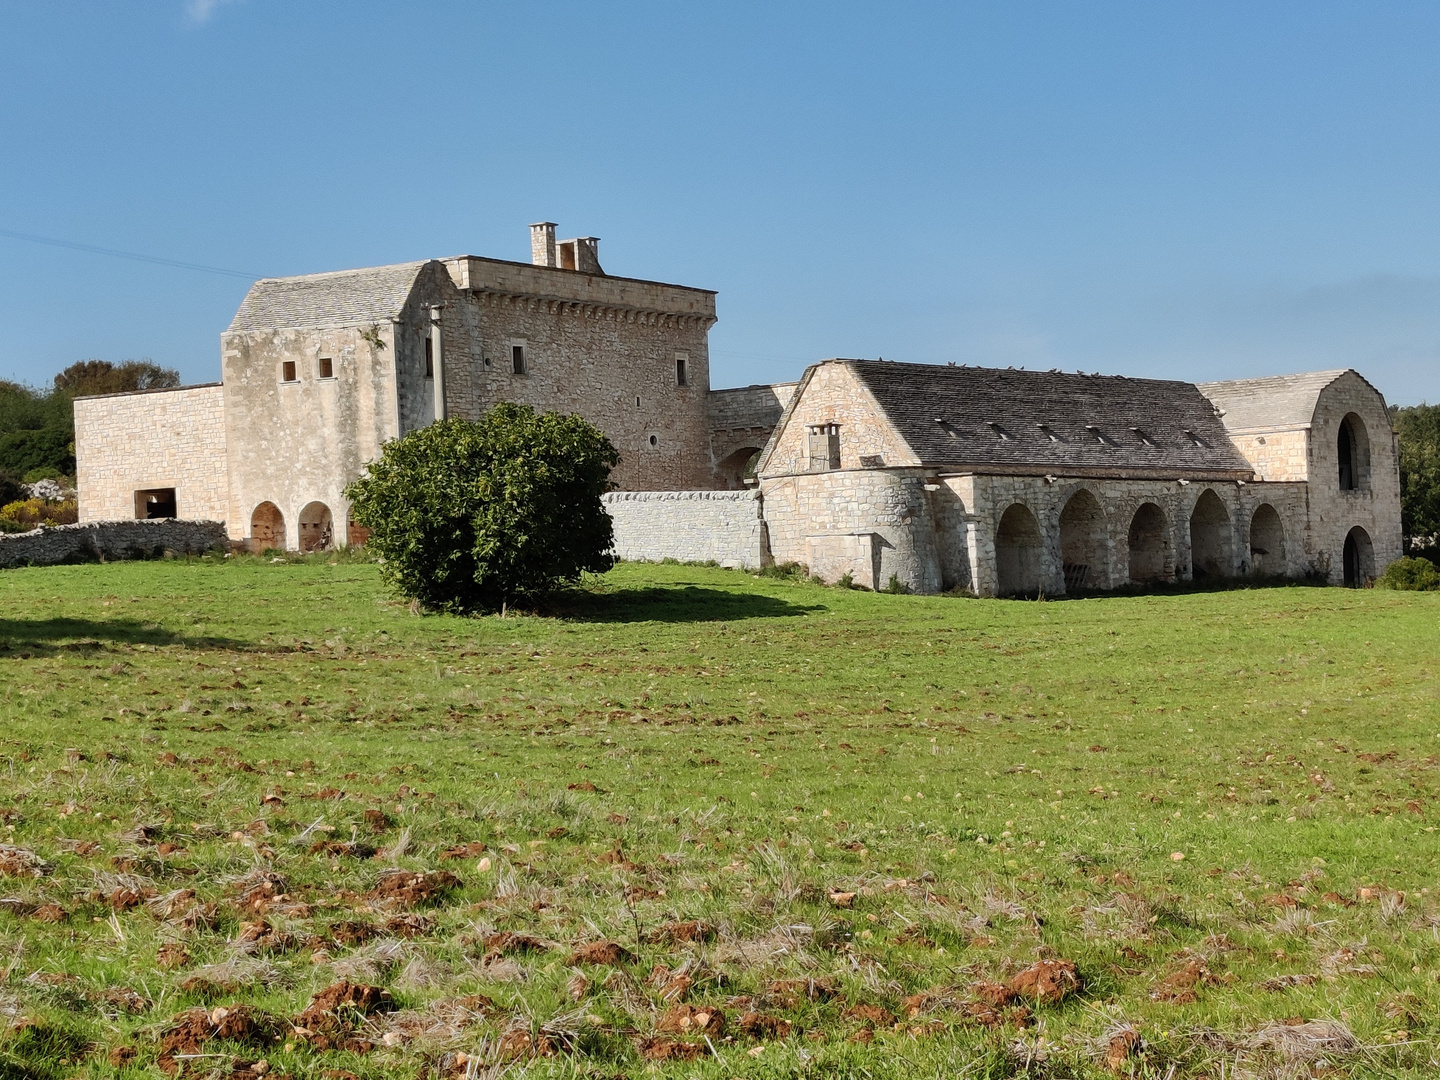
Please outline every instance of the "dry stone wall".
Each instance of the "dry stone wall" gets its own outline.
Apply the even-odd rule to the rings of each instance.
[[[637,561],[658,561],[668,557],[686,561],[715,561],[726,567],[757,569],[768,562],[766,526],[762,518],[759,492],[751,490],[730,491],[611,492],[601,498],[613,521],[616,553],[621,559]]]
[[[228,546],[224,524],[212,521],[149,520],[91,522],[40,528],[24,533],[0,535],[0,568],[159,557],[166,553],[195,554]]]

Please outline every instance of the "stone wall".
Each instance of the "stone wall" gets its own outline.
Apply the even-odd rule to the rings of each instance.
[[[175,488],[178,515],[191,520],[227,520],[230,512],[223,386],[208,385],[77,398],[74,407],[80,522],[135,519],[136,491]]]
[[[601,498],[614,523],[616,555],[625,560],[658,561],[668,557],[686,561],[714,561],[728,567],[757,569],[769,562],[765,523],[762,519],[759,492],[753,489],[733,491],[611,492]]]
[[[794,393],[796,383],[766,384],[709,391],[710,455],[714,476],[712,486],[722,489],[738,489],[744,486],[747,465],[752,457],[764,448]]]
[[[178,554],[195,554],[228,546],[224,524],[213,521],[147,520],[123,521],[93,522],[41,528],[24,533],[0,535],[0,568],[157,557],[167,552]]]

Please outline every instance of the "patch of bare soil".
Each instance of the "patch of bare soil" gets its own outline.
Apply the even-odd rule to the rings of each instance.
[[[1203,961],[1196,959],[1188,962],[1183,967],[1160,980],[1151,990],[1150,995],[1152,1001],[1173,1004],[1190,1004],[1198,1000],[1198,989],[1221,982]]]
[[[446,871],[434,871],[426,873],[414,873],[406,871],[394,871],[384,874],[366,897],[371,900],[402,907],[414,907],[434,900],[455,889],[462,887],[460,879]]]
[[[539,952],[548,950],[549,946],[541,939],[525,934],[507,931],[502,931],[485,937],[483,944],[487,952],[500,955]]]
[[[378,986],[354,983],[342,979],[314,995],[309,1005],[294,1020],[295,1033],[318,1050],[337,1049],[360,1053],[373,1049],[374,1043],[355,1034],[355,1030],[363,1020],[373,1014],[394,1011],[396,1007],[388,991]]]
[[[658,1032],[669,1034],[719,1036],[724,1030],[727,1020],[722,1010],[712,1006],[697,1006],[689,1004],[680,1004],[672,1007],[661,1016],[656,1028]]]
[[[754,1011],[743,1013],[738,1022],[737,1029],[741,1035],[758,1040],[763,1040],[790,1037],[795,1027],[790,1020]]]
[[[696,1060],[707,1051],[704,1042],[685,1042],[662,1036],[641,1038],[637,1044],[638,1051],[645,1060],[656,1062],[672,1061],[691,1062]]]
[[[691,920],[668,923],[645,934],[644,939],[649,944],[673,944],[712,941],[715,936],[715,927],[701,920]]]
[[[1047,959],[1041,960],[1013,976],[1007,986],[1019,996],[1041,1004],[1054,1004],[1083,989],[1083,981],[1074,963],[1064,959]]]
[[[599,941],[578,947],[565,961],[567,966],[591,965],[603,965],[618,966],[630,963],[635,959],[634,955],[622,946],[612,941]]]
[[[247,1005],[233,1005],[211,1009],[194,1008],[178,1014],[162,1033],[156,1063],[161,1070],[172,1075],[180,1072],[187,1058],[203,1052],[208,1043],[219,1040],[262,1048],[271,1047],[283,1037],[286,1025],[279,1018]]]

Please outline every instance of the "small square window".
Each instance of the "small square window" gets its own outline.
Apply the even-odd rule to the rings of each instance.
[[[525,375],[527,371],[525,348],[523,345],[511,345],[512,373],[516,375]]]
[[[287,382],[294,382],[298,381],[297,372],[297,364],[293,361],[284,361],[282,364],[282,381]]]
[[[323,379],[329,379],[334,377],[333,364],[333,359],[329,357],[320,357],[318,363],[319,377]]]
[[[688,357],[683,354],[677,356],[675,361],[676,367],[676,382],[679,387],[685,387],[689,385],[688,380]]]

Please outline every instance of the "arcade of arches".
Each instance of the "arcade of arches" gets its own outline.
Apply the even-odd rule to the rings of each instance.
[[[267,501],[257,505],[251,516],[251,525],[248,543],[251,550],[257,553],[272,549],[285,549],[285,524],[283,514],[274,503]]]

